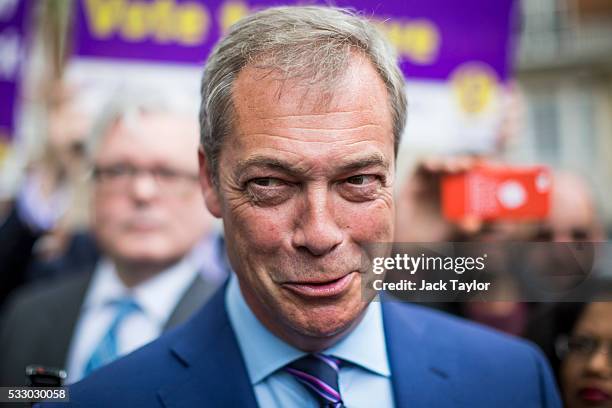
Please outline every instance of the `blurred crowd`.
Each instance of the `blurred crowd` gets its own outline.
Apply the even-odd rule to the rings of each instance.
[[[59,377],[68,383],[77,381],[99,367],[151,341],[165,331],[186,320],[224,281],[230,271],[220,227],[205,210],[198,180],[198,124],[195,116],[179,97],[150,89],[125,90],[95,112],[85,112],[79,103],[79,91],[60,84],[54,88],[43,155],[31,159],[20,191],[0,208],[0,385],[18,385],[26,382],[26,366],[36,366],[50,377]],[[411,159],[415,164],[397,187],[397,220],[395,242],[535,242],[590,243],[608,241],[591,186],[581,175],[555,168],[547,217],[536,220],[482,219],[472,214],[452,221],[443,215],[442,180],[449,175],[464,174],[481,165],[512,165],[499,157],[478,155],[452,155]],[[427,305],[536,342],[549,358],[568,407],[612,406],[612,302],[571,302],[549,303],[526,302],[517,300],[435,302]],[[611,290],[609,281],[595,281],[598,294]],[[34,384],[46,379],[30,369],[29,381]]]

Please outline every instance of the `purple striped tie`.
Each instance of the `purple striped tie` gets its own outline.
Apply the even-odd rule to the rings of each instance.
[[[319,402],[322,408],[340,408],[344,407],[339,389],[338,380],[338,375],[340,367],[340,360],[336,358],[318,353],[307,355],[293,362],[285,367],[285,370],[296,378]]]

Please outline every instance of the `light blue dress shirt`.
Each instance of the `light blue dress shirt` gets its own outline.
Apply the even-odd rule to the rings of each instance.
[[[285,365],[306,354],[281,340],[265,328],[254,315],[244,300],[236,277],[232,273],[225,297],[226,306],[231,324],[236,335],[258,403],[261,408],[290,407],[319,408],[316,399],[296,380],[282,369]],[[393,407],[393,398],[391,376],[387,355],[383,326],[381,307],[379,302],[371,302],[363,319],[357,327],[344,339],[323,352],[351,363],[342,366],[339,375],[339,387],[346,408],[373,407]]]

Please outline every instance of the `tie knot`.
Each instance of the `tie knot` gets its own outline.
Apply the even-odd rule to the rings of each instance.
[[[123,321],[126,317],[133,313],[141,310],[140,306],[136,302],[133,298],[129,297],[124,297],[111,302],[115,310],[115,316],[110,326],[109,330],[115,331]]]
[[[310,354],[298,359],[286,366],[285,370],[300,382],[312,395],[316,397],[322,407],[342,407],[343,405],[339,387],[338,377],[341,361],[337,358],[319,353]]]
[[[112,304],[115,308],[117,314],[127,313],[128,314],[132,312],[140,310],[140,307],[132,297],[123,297],[113,301]]]

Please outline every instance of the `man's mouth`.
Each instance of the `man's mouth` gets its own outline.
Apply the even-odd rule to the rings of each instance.
[[[159,230],[162,224],[158,221],[150,219],[139,219],[135,220],[132,220],[125,224],[125,229],[130,232],[137,232],[135,233],[144,232],[144,233]]]
[[[289,282],[282,284],[282,287],[302,297],[317,298],[334,297],[339,296],[348,291],[352,282],[357,276],[359,272],[351,272],[339,278],[331,280],[317,280],[307,281]]]
[[[129,231],[129,232],[136,233],[149,233],[155,231],[156,231],[160,228],[156,226],[151,224],[135,224],[130,226]]]

